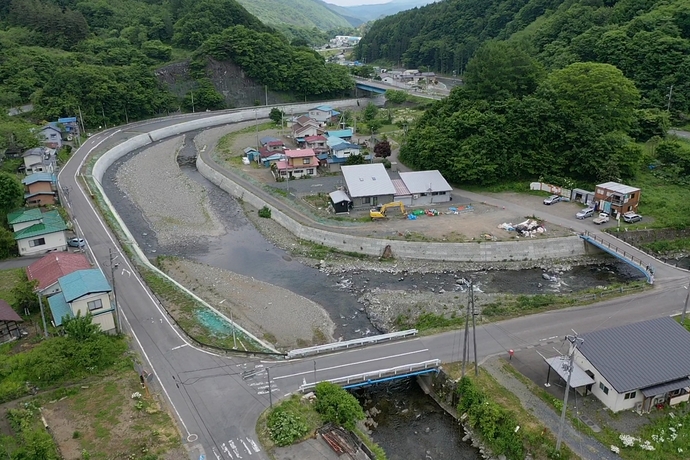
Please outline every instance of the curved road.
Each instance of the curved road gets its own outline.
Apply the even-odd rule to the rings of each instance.
[[[358,349],[304,360],[263,362],[242,356],[222,356],[194,347],[172,323],[120,250],[115,239],[83,190],[77,174],[89,154],[102,152],[133,136],[189,119],[211,116],[218,113],[204,113],[177,116],[132,124],[100,133],[88,139],[59,173],[59,185],[70,189],[68,206],[80,234],[86,238],[93,259],[106,274],[110,274],[109,249],[118,255],[115,282],[125,330],[141,353],[142,368],[154,374],[153,387],[165,397],[179,424],[182,435],[193,459],[204,455],[208,459],[266,459],[255,434],[255,424],[259,414],[269,405],[269,387],[266,368],[270,367],[272,400],[294,391],[304,382],[333,378],[437,358],[445,362],[460,360],[462,335],[460,331]],[[478,358],[482,360],[493,355],[549,343],[576,329],[580,333],[680,312],[686,291],[682,289],[688,274],[677,269],[654,261],[657,277],[656,289],[638,295],[587,306],[554,311],[477,327]],[[466,192],[460,192],[468,198],[493,204],[494,199]],[[541,208],[538,213],[547,220],[563,225],[558,217],[549,215]],[[638,257],[651,262],[651,258],[632,249]],[[578,222],[566,222],[568,227],[578,227]],[[531,215],[535,210],[525,209],[522,214]],[[521,209],[517,205],[499,203]]]

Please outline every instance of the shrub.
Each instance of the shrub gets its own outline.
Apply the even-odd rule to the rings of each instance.
[[[258,216],[262,218],[271,218],[271,209],[266,206],[263,206],[258,212]]]
[[[330,382],[321,382],[315,386],[315,393],[317,398],[315,406],[316,411],[322,416],[325,421],[329,421],[348,429],[353,430],[357,421],[365,418],[363,410],[356,398],[349,393],[344,389]]]
[[[285,446],[290,445],[304,436],[309,432],[308,427],[306,423],[299,415],[289,412],[282,408],[278,407],[272,411],[268,418],[267,424],[272,441],[278,446]]]

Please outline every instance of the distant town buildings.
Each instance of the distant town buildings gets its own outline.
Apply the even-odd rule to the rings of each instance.
[[[341,36],[339,35],[329,41],[330,47],[349,47],[357,45],[361,39],[361,37],[351,36]]]

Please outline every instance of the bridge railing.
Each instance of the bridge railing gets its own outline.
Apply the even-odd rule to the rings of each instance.
[[[323,380],[338,385],[345,387],[363,383],[374,383],[381,380],[393,377],[397,377],[401,378],[410,375],[414,375],[426,371],[432,371],[440,366],[441,363],[439,359],[435,359],[422,362],[399,366],[396,367],[347,376],[335,379]],[[299,391],[303,393],[313,390],[318,382],[300,384]]]
[[[418,329],[410,329],[392,333],[378,335],[338,342],[321,345],[305,348],[292,350],[287,353],[286,358],[291,359],[338,351],[340,350],[364,346],[382,342],[396,340],[411,337],[417,335]]]
[[[579,236],[586,240],[592,240],[593,243],[607,249],[611,252],[619,255],[623,258],[630,262],[640,270],[646,276],[649,283],[653,285],[654,279],[654,268],[650,265],[645,263],[643,260],[629,252],[616,246],[596,235],[591,234],[588,232],[584,232]]]

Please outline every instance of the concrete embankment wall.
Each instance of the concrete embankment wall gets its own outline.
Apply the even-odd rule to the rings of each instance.
[[[361,253],[377,257],[382,255],[386,246],[390,246],[395,257],[443,261],[491,262],[554,259],[585,255],[585,244],[578,236],[548,239],[524,239],[520,241],[465,243],[412,242],[352,236],[302,225],[281,211],[206,164],[201,155],[197,159],[197,168],[202,175],[225,191],[257,208],[268,206],[272,212],[272,219],[301,239],[335,248],[342,251]]]

